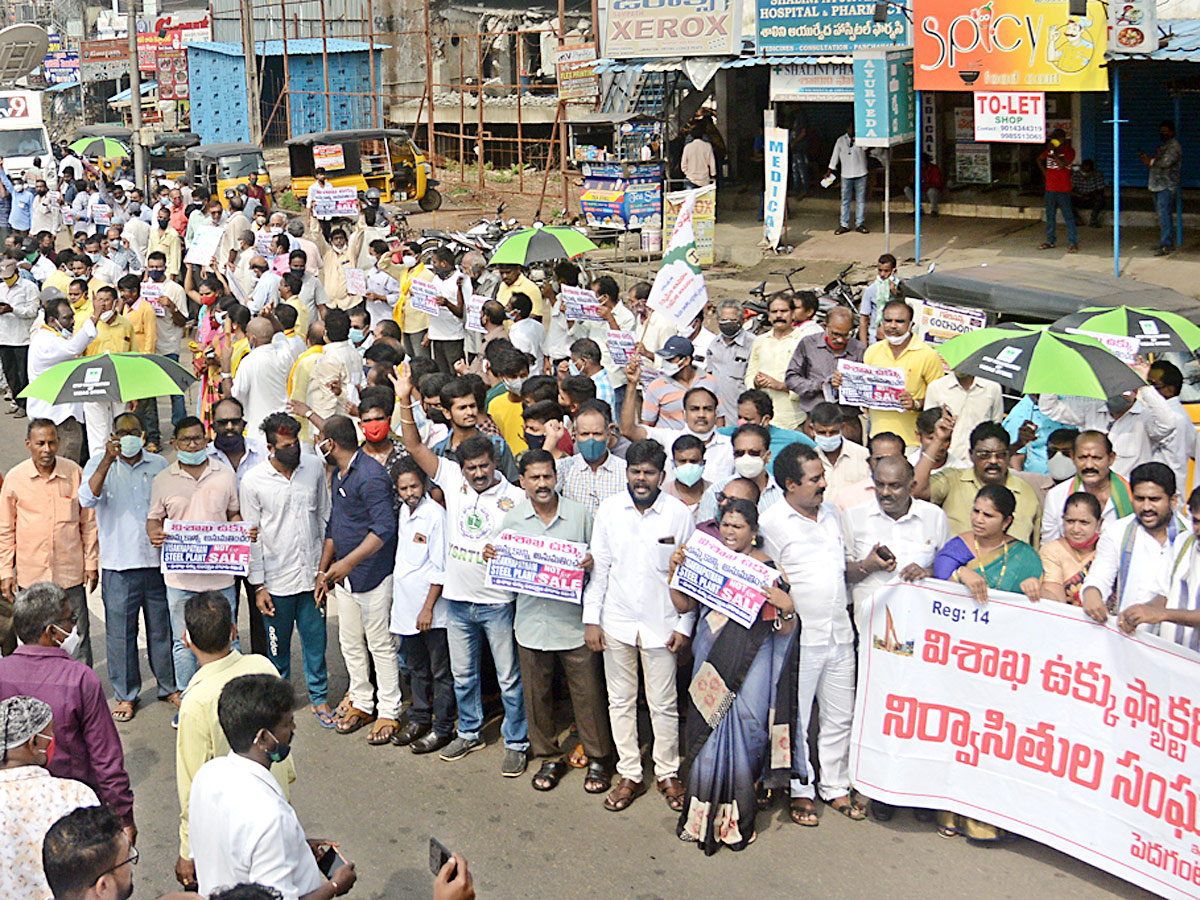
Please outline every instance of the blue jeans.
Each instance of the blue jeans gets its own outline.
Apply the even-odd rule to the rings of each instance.
[[[1046,223],[1045,236],[1045,242],[1053,246],[1056,242],[1056,232],[1057,212],[1061,210],[1066,227],[1068,242],[1072,247],[1078,244],[1074,210],[1070,191],[1045,191],[1044,195]]]
[[[515,603],[499,604],[481,604],[443,599],[447,606],[448,618],[447,634],[454,687],[458,709],[458,736],[468,740],[479,740],[483,719],[479,669],[482,641],[487,641],[494,661],[504,709],[501,733],[507,749],[527,750],[529,746],[525,707],[513,628]]]
[[[1176,204],[1176,191],[1168,189],[1153,192],[1155,205],[1160,227],[1160,247],[1172,248],[1175,243],[1174,212]]]
[[[170,619],[164,582],[161,574],[156,568],[139,568],[120,571],[101,570],[101,585],[106,621],[105,627],[108,669],[116,700],[122,702],[136,702],[141,688],[141,676],[137,643],[140,611],[145,617],[149,662],[157,683],[157,695],[160,700],[177,691],[172,653]]]
[[[184,616],[186,601],[198,591],[180,589],[166,586],[166,596],[169,609],[175,677],[176,686],[181,690],[185,689],[198,668],[196,657],[183,641],[183,635],[186,628]],[[234,584],[219,591],[230,603],[232,615],[235,622],[237,603]],[[233,642],[233,648],[240,651],[240,642],[236,637]]]
[[[173,426],[177,422],[187,414],[185,401],[183,395],[172,395],[170,399],[171,403],[171,421]],[[163,354],[169,359],[179,363],[179,353],[171,353],[169,354]]]
[[[850,228],[851,198],[855,203],[855,227],[863,227],[865,220],[865,210],[867,179],[867,175],[854,177],[843,177],[841,183],[840,227]]]
[[[273,616],[262,614],[266,632],[267,654],[283,679],[290,680],[291,644],[293,629],[299,630],[305,679],[310,701],[315,707],[327,701],[328,681],[326,662],[326,604],[316,605],[312,591],[289,595],[271,595],[275,611]],[[251,595],[250,604],[256,602]]]

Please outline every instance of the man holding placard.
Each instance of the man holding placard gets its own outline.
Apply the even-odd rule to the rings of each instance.
[[[433,357],[440,371],[453,375],[455,362],[464,358],[466,300],[473,294],[470,278],[455,265],[453,252],[446,247],[439,247],[433,253],[433,284],[436,291],[436,308],[422,311],[429,312],[428,338]],[[410,294],[410,303],[419,309],[416,297]],[[410,288],[415,292],[423,285],[418,281]]]
[[[587,547],[591,538],[592,518],[584,505],[557,495],[555,460],[547,450],[530,449],[521,457],[520,474],[526,498],[503,516],[501,536],[528,538],[528,549],[537,569],[532,578],[521,578],[528,589],[517,592],[514,628],[521,671],[532,756],[543,761],[532,782],[539,792],[554,789],[569,767],[556,737],[553,696],[555,662],[562,665],[570,694],[573,718],[589,762],[584,787],[588,793],[603,793],[610,785],[609,767],[613,751],[601,656],[586,645],[582,613],[583,574],[593,566]],[[497,568],[528,573],[524,558],[514,559],[492,543],[484,548],[484,558],[489,560],[489,579]],[[578,569],[539,563],[538,554],[540,549],[579,556]],[[517,564],[511,568],[501,565],[507,561]]]
[[[944,370],[941,358],[934,349],[916,336],[913,331],[913,310],[904,300],[890,300],[884,307],[882,325],[884,339],[868,347],[863,356],[863,363],[869,366],[901,369],[904,374],[905,386],[899,397],[901,409],[887,408],[872,408],[869,415],[869,435],[888,431],[898,434],[909,444],[917,443],[916,422],[929,386],[944,375]]]

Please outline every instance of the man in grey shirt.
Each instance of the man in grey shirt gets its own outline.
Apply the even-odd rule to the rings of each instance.
[[[754,335],[743,328],[743,309],[739,301],[728,299],[718,304],[718,325],[720,333],[710,344],[704,368],[716,378],[719,403],[718,415],[724,418],[726,425],[736,425],[738,398],[745,387],[745,378]]]
[[[785,373],[785,384],[788,390],[796,394],[799,404],[807,415],[820,402],[836,402],[841,379],[837,369],[838,360],[843,359],[859,362],[863,360],[865,345],[852,335],[854,327],[854,315],[848,308],[838,306],[828,313],[824,333],[808,335],[799,342]],[[843,412],[852,415],[859,415],[857,407],[842,406]]]
[[[1176,136],[1174,123],[1168,120],[1160,122],[1159,131],[1162,142],[1153,156],[1140,152],[1141,161],[1149,168],[1148,189],[1153,195],[1160,226],[1160,243],[1155,252],[1155,256],[1166,256],[1175,246],[1174,211],[1179,188],[1182,153],[1182,147]]]

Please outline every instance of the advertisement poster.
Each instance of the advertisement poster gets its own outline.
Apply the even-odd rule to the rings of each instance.
[[[789,139],[788,129],[772,126],[764,129],[764,158],[765,174],[763,208],[764,237],[769,247],[776,248],[779,244],[786,215],[787,189],[787,176],[789,165],[788,145]]]
[[[157,51],[155,61],[159,100],[188,100],[190,95],[187,66],[186,49],[181,47],[173,48],[160,46]]]
[[[561,285],[561,292],[564,302],[564,314],[569,321],[606,321],[599,311],[599,304],[597,294],[591,290],[565,285]]]
[[[991,156],[989,144],[965,143],[956,143],[955,148],[955,166],[956,180],[961,183],[987,184],[991,182]]]
[[[419,280],[413,280],[410,285],[408,304],[413,310],[433,316],[439,316],[441,308],[437,301],[439,295],[436,286],[430,282]]]
[[[872,366],[839,358],[837,368],[842,377],[838,395],[838,404],[876,409],[903,410],[900,395],[907,389],[904,369]]]
[[[585,544],[542,536],[525,535],[505,530],[492,543],[499,556],[487,562],[485,581],[487,587],[504,589],[581,605],[584,580],[584,572],[580,565],[589,552]]]
[[[770,77],[770,101],[775,102],[854,102],[854,74],[852,65],[844,63],[822,63],[815,64],[772,65]]]
[[[1155,52],[1158,48],[1159,38],[1156,0],[1114,0],[1108,3],[1108,49],[1110,53],[1139,54]]]
[[[315,168],[336,169],[345,169],[344,149],[342,144],[331,144],[329,145],[314,145],[312,152]]]
[[[921,301],[917,321],[917,337],[931,345],[938,345],[960,335],[985,327],[987,323],[987,315],[985,311],[973,308],[948,306],[930,301]]]
[[[1045,143],[1046,137],[1045,98],[1044,92],[1011,92],[995,93],[982,91],[974,94],[974,140],[978,142]]]
[[[917,90],[952,91],[1001,90],[1108,91],[1108,77],[1104,59],[1107,40],[1107,24],[1104,4],[1097,0],[1088,0],[1086,17],[1070,17],[1068,0],[992,0],[974,7],[959,0],[926,0],[917,7],[914,32],[915,86]]]
[[[695,531],[685,546],[686,562],[676,569],[670,585],[747,628],[753,625],[766,598],[761,588],[779,578],[778,571],[745,555],[731,550],[721,542],[700,531]]]
[[[1140,630],[1133,637],[1119,632],[1112,618],[1101,626],[1076,607],[991,590],[986,605],[976,604],[964,587],[930,579],[922,583],[885,585],[864,603],[850,763],[851,780],[866,796],[896,805],[949,810],[1024,835],[1165,898],[1184,900],[1200,897],[1200,826],[1196,763],[1200,756],[1199,655]]]
[[[678,214],[647,301],[648,308],[661,311],[679,323],[691,323],[707,303],[708,297],[696,249],[693,214],[698,195],[707,188],[684,192],[688,195]]]
[[[905,3],[888,3],[885,22],[874,22],[875,3],[869,2],[846,2],[842,0],[757,0],[756,13],[757,44],[759,53],[770,54],[847,52],[876,47],[903,46],[911,44],[911,28]]]
[[[241,522],[226,522],[214,523],[173,521],[168,519],[163,524],[166,540],[161,549],[161,572],[172,574],[222,574],[247,576],[250,558],[249,526]]]
[[[714,236],[715,232],[716,188],[715,184],[700,188],[699,192],[681,191],[664,194],[663,238],[664,246],[668,246],[673,233],[676,220],[683,205],[690,195],[695,194],[695,203],[692,213],[692,229],[694,237],[696,256],[700,266],[711,266],[715,260]]]
[[[662,57],[737,56],[741,50],[742,0],[706,0],[701,4],[668,4],[658,0],[608,0],[600,9],[603,38],[603,56],[612,59]]]
[[[599,82],[596,72],[597,55],[594,43],[563,45],[557,51],[556,70],[559,98],[566,101],[588,100],[599,95]]]

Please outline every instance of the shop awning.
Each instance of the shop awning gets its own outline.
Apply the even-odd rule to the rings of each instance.
[[[81,82],[75,80],[63,82],[57,83],[50,86],[45,89],[45,93],[55,93],[64,91],[79,87]]]
[[[108,98],[107,103],[115,103],[128,102],[132,91],[128,88]],[[140,84],[140,95],[145,96],[158,88],[157,81],[151,80],[149,81],[142,81]]]
[[[1200,19],[1159,19],[1158,24],[1159,29],[1167,34],[1166,44],[1151,54],[1129,57],[1133,59],[1147,59],[1183,62],[1200,62]],[[1118,54],[1115,58],[1125,58],[1124,54]]]

